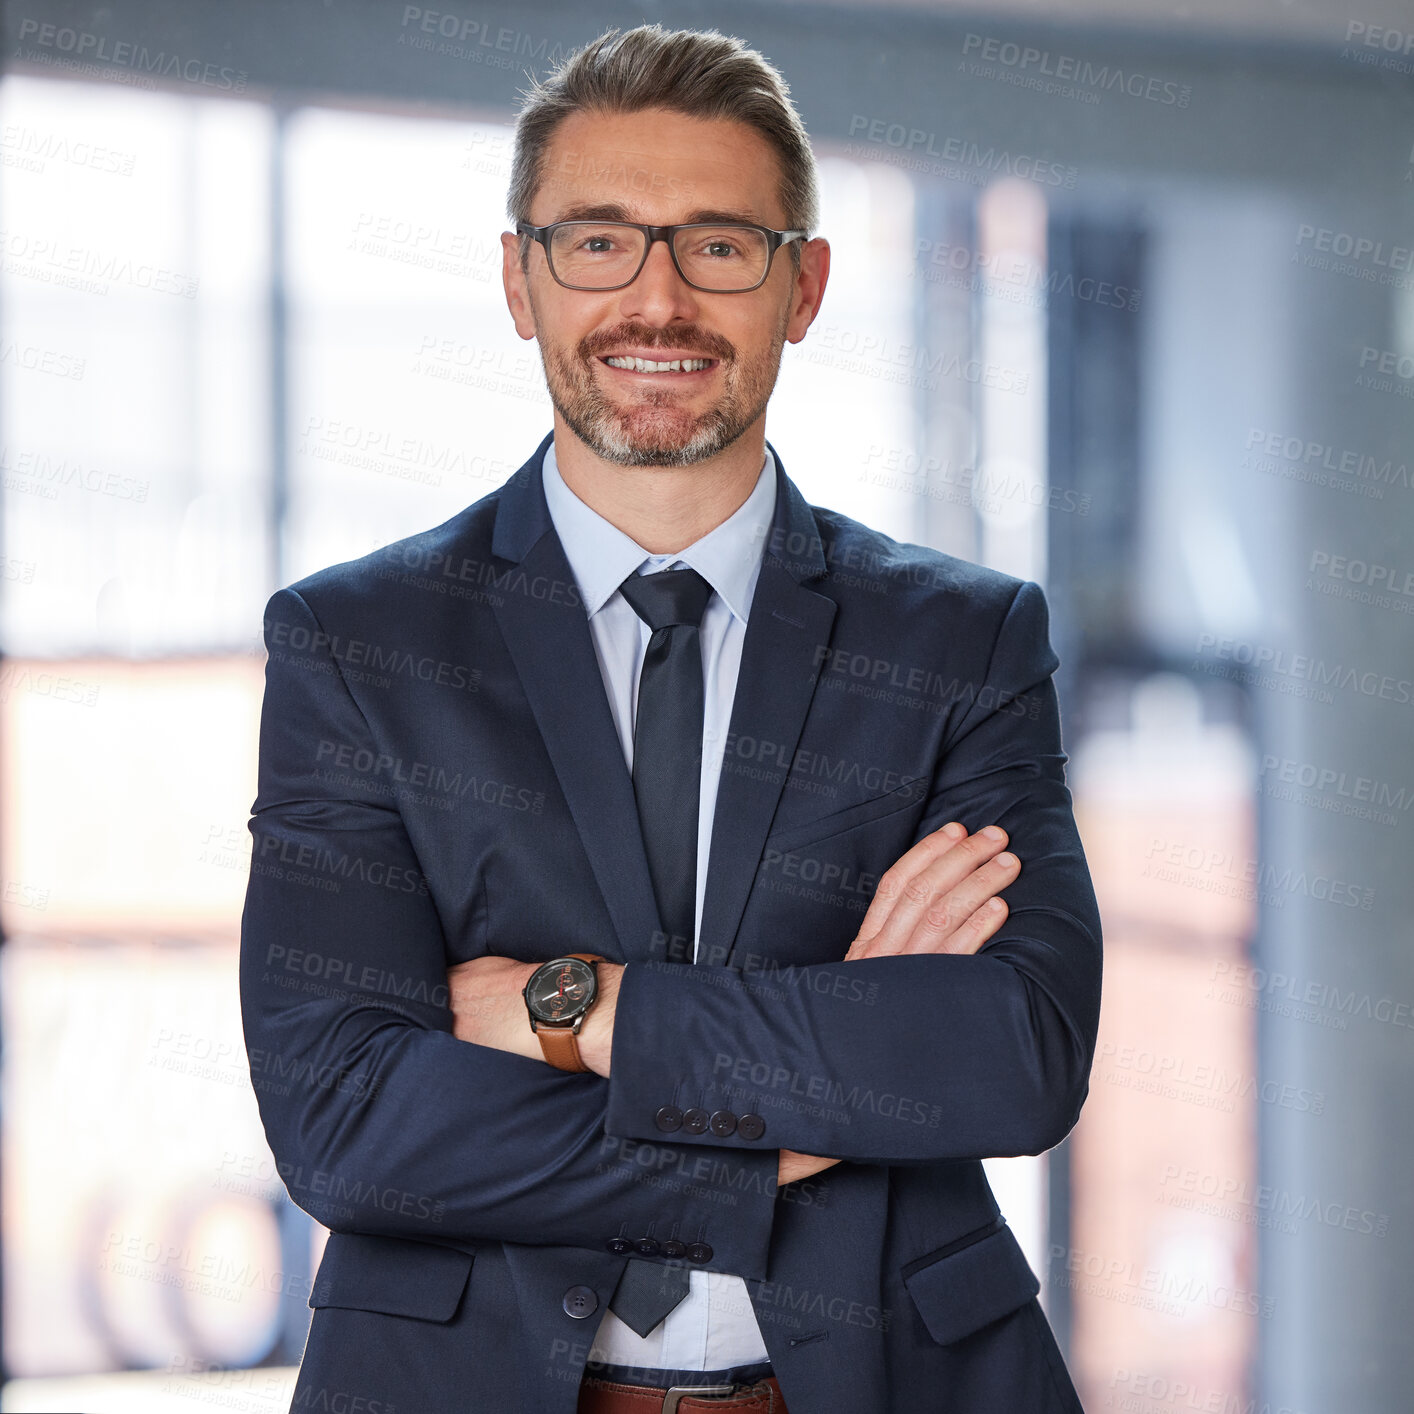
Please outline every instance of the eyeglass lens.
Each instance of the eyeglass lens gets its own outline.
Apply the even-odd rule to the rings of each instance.
[[[587,289],[606,289],[629,282],[642,264],[647,236],[640,228],[613,222],[571,222],[559,227],[552,235],[550,253],[553,271],[561,281]],[[725,224],[692,226],[674,232],[674,249],[680,268],[689,282],[705,289],[719,291],[741,290],[758,284],[764,278],[769,258],[768,241],[761,231],[746,227]]]

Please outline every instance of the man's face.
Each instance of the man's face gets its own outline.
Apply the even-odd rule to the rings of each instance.
[[[563,421],[600,459],[624,466],[677,466],[703,461],[727,447],[762,418],[778,373],[784,340],[799,341],[818,307],[828,266],[827,242],[810,241],[797,281],[788,248],[778,250],[765,283],[753,292],[723,294],[696,290],[679,277],[665,242],[654,242],[639,276],[624,289],[602,292],[567,290],[550,276],[543,246],[531,245],[528,278],[519,267],[517,236],[504,235],[506,295],[519,333],[538,340],[551,400]],[[584,216],[667,224],[727,216],[782,230],[786,224],[777,194],[779,163],[773,149],[753,128],[728,120],[701,120],[658,108],[628,115],[574,114],[559,125],[546,152],[543,178],[529,217],[537,225]],[[663,361],[682,357],[711,360],[700,372],[637,372],[605,361],[621,354]]]

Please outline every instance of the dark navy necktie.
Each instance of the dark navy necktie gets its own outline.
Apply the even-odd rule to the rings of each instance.
[[[699,626],[713,587],[695,570],[688,568],[628,576],[619,590],[652,631],[640,674],[634,730],[633,783],[643,838],[669,962],[692,962],[695,930],[696,865],[704,709],[704,695]],[[689,1272],[684,1266],[630,1258],[610,1302],[610,1309],[642,1338],[648,1335],[689,1293]]]
[[[665,956],[669,962],[692,962],[695,923],[697,839],[704,711],[704,697],[699,626],[713,587],[696,570],[687,568],[628,576],[619,590],[652,631],[641,669],[634,729],[633,781],[641,829],[662,926],[666,935]]]

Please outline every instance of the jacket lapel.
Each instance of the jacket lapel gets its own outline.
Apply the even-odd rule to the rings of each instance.
[[[613,923],[622,954],[613,961],[646,960],[655,955],[654,934],[660,928],[632,785],[612,717],[582,600],[545,502],[541,476],[544,453],[554,434],[547,434],[535,453],[505,485],[498,506],[492,545],[494,554],[516,565],[493,600],[495,613]]]
[[[777,469],[777,497],[771,530],[749,614],[714,813],[711,848],[698,951],[699,963],[729,965],[741,919],[815,688],[837,608],[835,601],[805,586],[826,574],[826,562],[813,513],[785,471],[778,453],[771,447]],[[732,745],[771,742],[779,754],[774,770],[744,771]]]
[[[653,938],[660,928],[632,784],[612,718],[582,601],[544,498],[541,466],[553,432],[502,488],[491,546],[495,555],[517,567],[492,599],[497,619],[615,927],[624,963],[663,957]],[[777,469],[777,495],[773,521],[748,618],[725,758],[716,801],[699,951],[699,961],[720,966],[727,961],[819,673],[821,649],[828,642],[837,604],[804,586],[827,571],[814,517],[771,446]],[[746,739],[779,743],[783,759],[769,777],[732,769],[731,742]]]

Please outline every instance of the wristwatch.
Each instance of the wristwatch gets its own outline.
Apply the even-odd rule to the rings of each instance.
[[[553,959],[543,964],[532,973],[523,990],[531,1027],[539,1037],[546,1062],[559,1069],[580,1072],[590,1070],[581,1057],[577,1037],[585,1017],[598,995],[597,963],[604,960],[601,956],[590,954],[568,954]]]

